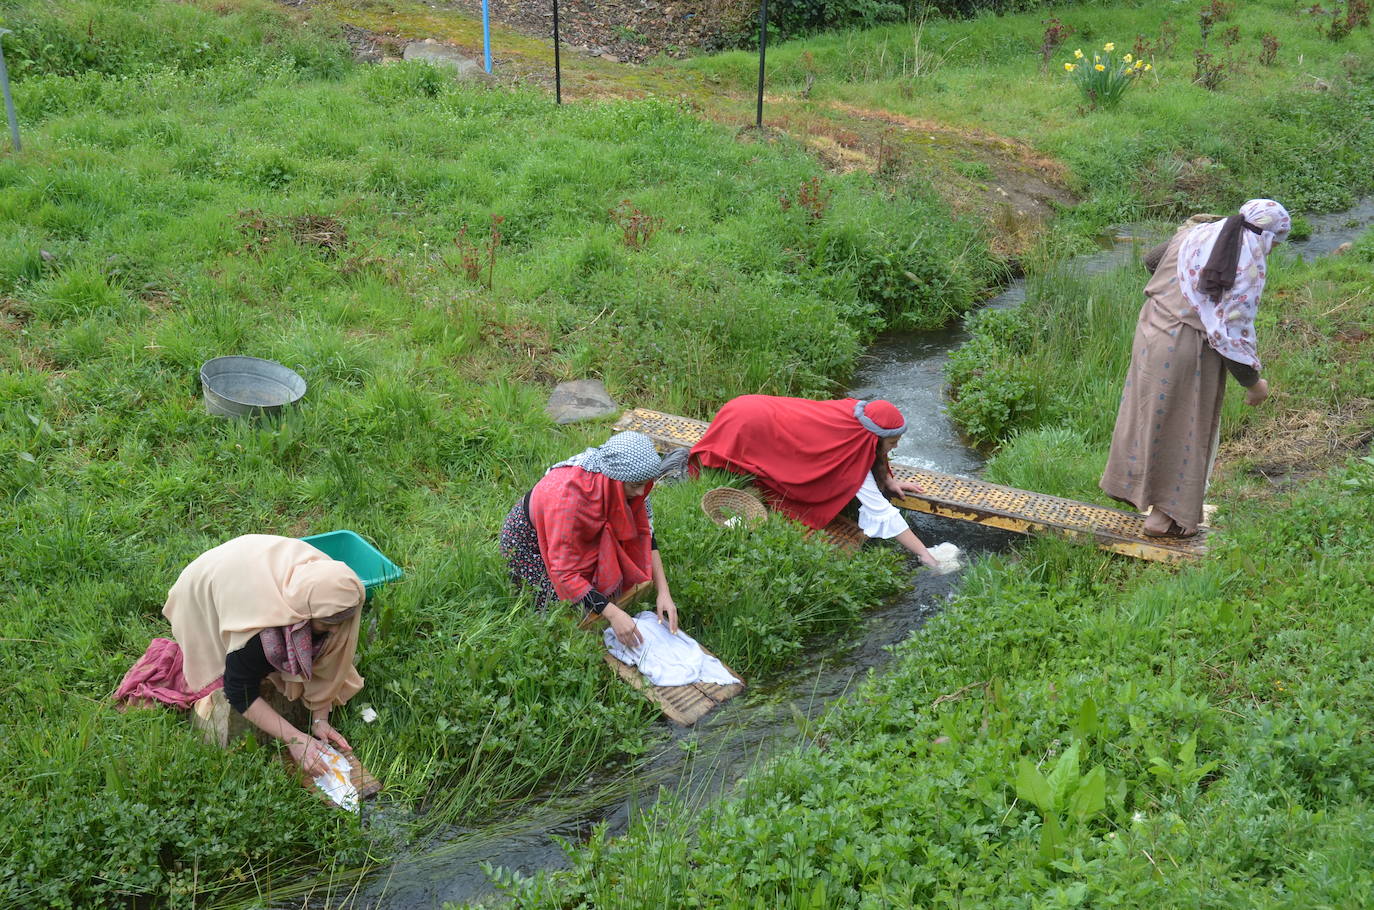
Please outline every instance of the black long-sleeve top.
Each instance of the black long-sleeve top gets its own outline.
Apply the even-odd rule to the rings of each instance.
[[[260,635],[254,635],[241,649],[227,653],[223,681],[225,695],[231,706],[242,715],[259,696],[262,680],[275,669],[268,661],[265,655]]]

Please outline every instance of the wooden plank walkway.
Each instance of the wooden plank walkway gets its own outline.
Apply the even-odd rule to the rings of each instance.
[[[1176,563],[1200,559],[1206,552],[1206,529],[1193,538],[1151,538],[1143,535],[1143,517],[1136,513],[1025,491],[958,476],[894,465],[892,470],[899,481],[918,483],[926,493],[897,501],[899,507],[1025,534],[1051,534],[1091,543],[1105,550],[1145,560]],[[662,451],[691,446],[705,434],[708,423],[646,409],[635,409],[624,414],[615,426],[616,430],[635,430],[650,436]],[[831,538],[851,541],[854,530],[827,527],[824,532]]]
[[[669,719],[684,726],[691,726],[724,702],[743,692],[746,686],[742,676],[726,666],[727,670],[742,682],[723,686],[709,683],[696,683],[680,686],[651,686],[637,668],[621,661],[608,652],[604,656],[606,662],[619,676],[658,708]],[[653,590],[652,582],[642,582],[617,601],[617,605],[629,613],[631,607]],[[584,617],[579,624],[579,629],[596,630],[605,619],[599,614]],[[712,653],[703,647],[707,654]]]

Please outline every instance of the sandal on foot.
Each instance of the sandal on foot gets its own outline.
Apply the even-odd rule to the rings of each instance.
[[[1198,535],[1198,530],[1187,531],[1180,525],[1176,522],[1171,520],[1170,524],[1167,530],[1163,531],[1154,531],[1148,528],[1144,528],[1142,532],[1144,536],[1152,538],[1190,538]]]

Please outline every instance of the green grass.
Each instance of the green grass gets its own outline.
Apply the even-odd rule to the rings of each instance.
[[[1204,47],[1196,18],[1203,4],[1103,3],[1060,5],[1051,12],[1074,30],[1042,72],[1040,51],[1047,11],[957,21],[940,19],[794,40],[768,48],[769,90],[781,94],[799,94],[811,76],[810,104],[819,110],[834,102],[884,110],[952,125],[992,131],[1066,163],[1083,201],[1065,224],[1090,229],[1121,221],[1230,206],[1259,195],[1282,199],[1294,212],[1338,210],[1374,185],[1365,162],[1374,156],[1374,139],[1363,125],[1374,103],[1369,61],[1374,58],[1374,32],[1362,27],[1340,42],[1318,34],[1320,19],[1286,0],[1246,1],[1214,29],[1205,47],[1225,63],[1226,79],[1216,93],[1194,83],[1194,51]],[[1086,111],[1073,80],[1061,67],[1078,47],[1090,54],[1113,41],[1118,53],[1133,51],[1138,36],[1153,48],[1143,57],[1155,67],[1111,111]],[[757,55],[739,52],[685,60],[676,66],[741,91],[749,90],[757,76]],[[1280,35],[1281,46],[1273,66],[1259,62],[1262,34]],[[1231,48],[1221,45],[1222,31],[1237,26],[1240,40]],[[1172,22],[1173,42],[1160,40]]]
[[[651,708],[603,667],[597,637],[574,631],[567,613],[538,618],[509,588],[494,539],[509,506],[549,465],[608,435],[607,424],[558,429],[542,409],[554,380],[598,374],[621,401],[703,416],[740,391],[832,393],[881,317],[863,297],[859,266],[905,236],[949,224],[946,212],[924,197],[876,198],[865,178],[824,178],[831,206],[815,221],[781,209],[777,196],[819,175],[816,164],[787,143],[741,141],[669,104],[624,102],[556,108],[536,93],[457,87],[426,66],[352,67],[324,27],[300,27],[269,5],[234,6],[225,18],[202,6],[130,3],[9,6],[17,102],[25,120],[25,153],[0,159],[0,494],[4,495],[0,638],[0,772],[13,782],[0,801],[17,823],[0,836],[2,904],[222,903],[386,856],[393,844],[371,840],[354,820],[324,812],[262,752],[242,745],[224,755],[196,743],[184,722],[164,712],[118,714],[106,699],[151,636],[166,633],[160,606],[179,569],[206,548],[242,532],[305,534],[352,527],[408,570],[370,606],[359,661],[368,685],[339,721],[393,798],[428,826],[479,821],[512,802],[565,791],[610,759],[634,760],[660,732]],[[881,550],[843,561],[779,520],[753,535],[717,533],[697,508],[704,481],[661,494],[659,536],[685,626],[751,679],[785,663],[808,635],[841,625],[897,587],[897,559]],[[311,389],[301,406],[282,419],[229,424],[203,412],[196,373],[203,360],[230,352],[272,357],[301,372]],[[117,53],[122,70],[68,69],[34,41],[47,32]],[[455,236],[487,242],[491,214],[504,216],[490,287],[467,278]],[[643,250],[628,249],[608,210],[625,197],[665,222]],[[179,46],[192,34],[229,47],[212,61],[157,51],[163,31]],[[373,727],[356,719],[361,704],[378,710]]]
[[[1208,497],[1221,506],[1221,529],[1205,562],[1179,569],[1129,561],[1059,540],[1039,539],[970,568],[957,598],[898,649],[893,669],[873,679],[820,723],[812,746],[792,749],[707,808],[664,805],[617,841],[601,835],[571,853],[571,871],[525,878],[500,870],[493,878],[522,907],[629,905],[651,907],[1121,906],[1365,906],[1374,898],[1374,749],[1366,716],[1374,679],[1365,655],[1374,644],[1367,620],[1373,571],[1374,457],[1352,457],[1315,482],[1277,493],[1243,473],[1244,455]],[[1082,500],[1095,499],[1138,305],[1139,266],[1096,277],[1055,270],[1037,277],[1021,310],[980,314],[971,343],[955,355],[954,372],[995,392],[1023,384],[1029,409],[1006,434],[985,475],[992,481]],[[1294,414],[1353,415],[1339,439],[1368,438],[1374,373],[1362,347],[1374,330],[1374,231],[1344,255],[1303,264],[1275,255],[1260,338],[1275,395],[1263,410],[1243,412],[1233,393],[1224,419],[1229,435],[1262,450]],[[1316,457],[1295,469],[1318,471],[1329,461],[1317,437]]]
[[[0,774],[12,785],[0,791],[0,904],[194,906],[264,900],[314,874],[331,883],[391,855],[397,843],[319,805],[284,775],[267,749],[202,747],[170,712],[115,712],[106,698],[151,636],[166,632],[159,608],[179,569],[205,549],[238,533],[358,530],[408,571],[369,607],[359,661],[367,686],[339,722],[400,806],[424,827],[476,823],[523,800],[557,797],[607,761],[634,761],[660,733],[651,709],[602,667],[595,637],[574,632],[568,613],[537,617],[509,590],[494,539],[508,507],[551,464],[606,436],[608,426],[554,427],[542,407],[554,380],[597,374],[620,401],[703,417],[738,392],[832,395],[878,327],[937,323],[965,309],[996,273],[982,224],[952,218],[926,183],[828,174],[786,138],[731,134],[664,100],[555,106],[536,92],[457,86],[426,66],[354,67],[326,18],[303,22],[268,2],[165,4],[149,0],[0,4],[26,150],[0,158],[0,517],[7,552],[0,565]],[[656,493],[659,538],[685,626],[752,681],[789,662],[809,634],[834,632],[900,584],[899,559],[880,548],[845,561],[776,518],[754,533],[717,531],[698,510],[705,480]],[[1330,130],[1366,109],[1360,61],[1348,82],[1331,67],[1363,34],[1331,48],[1312,46],[1309,69],[1335,80],[1329,94],[1250,84],[1242,100],[1183,94],[1188,113],[1110,168],[1123,128],[1148,122],[1137,105],[1165,91],[1134,91],[1080,157],[1069,156],[1090,196],[1083,223],[1131,210],[1151,197],[1121,174],[1260,104],[1279,110],[1336,201],[1361,185],[1345,156],[1364,149],[1362,133],[1332,147]],[[281,420],[229,424],[206,415],[199,400],[198,365],[228,352],[272,357],[298,370],[311,385],[303,405]],[[1016,565],[979,569],[974,590],[1014,625],[1019,607],[1118,579],[1123,570],[1088,553],[1033,549],[1033,579],[1018,585]],[[1334,331],[1331,310],[1367,269],[1357,257],[1346,268],[1289,285],[1315,296],[1302,319]],[[1032,25],[1028,19],[975,20],[958,54],[1023,50]],[[1284,181],[1295,160],[1268,122],[1224,163],[1268,161]],[[630,249],[609,211],[624,199],[664,223],[643,249]],[[488,244],[493,214],[504,218],[490,279],[469,280],[457,236]],[[1070,426],[1059,440],[1087,465],[1101,440],[1094,426]],[[817,179],[829,195],[819,217],[779,202]],[[1049,646],[985,644],[1026,673]],[[1006,123],[1081,126],[1072,112],[1039,119],[1028,101]],[[1084,470],[1062,464],[1026,481],[1073,488]],[[1320,351],[1292,362],[1292,383],[1320,374]],[[1068,87],[1047,80],[1026,90],[1050,107]],[[1072,394],[1112,383],[1065,371]],[[953,96],[931,113],[965,124],[987,112],[953,116]],[[972,72],[955,93],[972,100],[982,77]],[[746,885],[768,905],[778,885]],[[370,727],[356,717],[365,703],[380,714]],[[1084,341],[1113,352],[1107,331]],[[1014,88],[1025,73],[999,61]]]
[[[1010,555],[985,558],[967,572],[958,598],[898,649],[894,669],[874,678],[823,720],[811,745],[792,749],[705,809],[664,804],[616,841],[601,835],[571,853],[571,871],[526,878],[500,871],[494,878],[520,907],[606,906],[779,907],[1365,906],[1374,898],[1374,756],[1365,707],[1374,695],[1374,675],[1365,656],[1374,644],[1367,617],[1374,562],[1370,558],[1374,458],[1353,459],[1328,477],[1276,497],[1223,496],[1225,528],[1205,563],[1179,570],[1133,563],[1059,540],[1037,539]],[[1040,487],[1069,495],[1094,472],[1055,467],[1069,481]],[[1057,439],[1042,431],[1040,456],[1054,456]]]

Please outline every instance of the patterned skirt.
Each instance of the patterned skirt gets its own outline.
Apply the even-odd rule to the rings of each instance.
[[[499,541],[500,552],[507,562],[510,579],[517,589],[528,587],[534,594],[536,609],[542,612],[550,602],[558,600],[542,556],[534,527],[529,518],[525,500],[522,496],[514,505],[508,514],[501,531]]]

